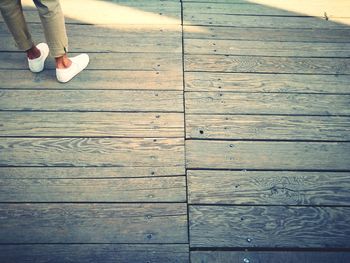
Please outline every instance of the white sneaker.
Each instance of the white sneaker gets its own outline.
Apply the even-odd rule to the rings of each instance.
[[[61,69],[56,68],[56,76],[58,81],[64,83],[65,83],[69,81],[84,69],[86,68],[89,62],[89,56],[86,54],[81,54],[77,56],[69,59],[73,62],[69,68]]]
[[[40,57],[39,57],[35,59],[31,59],[27,58],[28,60],[29,69],[34,73],[36,73],[41,72],[44,68],[45,61],[48,56],[49,52],[49,48],[47,44],[45,43],[41,43],[35,46],[40,50],[41,54]]]

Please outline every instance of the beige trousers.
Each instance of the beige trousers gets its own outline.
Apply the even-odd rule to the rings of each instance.
[[[68,52],[68,41],[63,13],[60,5],[59,0],[33,0],[37,8],[44,30],[45,37],[50,50],[51,55],[54,57],[59,57]],[[25,51],[31,48],[34,44],[23,14],[21,0],[0,0],[0,10],[5,21],[9,29],[13,36],[17,46],[20,50]]]

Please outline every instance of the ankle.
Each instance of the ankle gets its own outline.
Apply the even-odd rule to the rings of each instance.
[[[71,66],[72,62],[68,57],[67,55],[63,55],[63,56],[55,58],[56,64],[56,68],[58,69],[62,69],[69,68]]]
[[[34,45],[30,48],[30,49],[26,51],[28,59],[32,60],[40,57],[41,55],[41,53],[39,49]]]

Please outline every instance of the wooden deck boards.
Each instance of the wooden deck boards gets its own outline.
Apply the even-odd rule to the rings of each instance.
[[[241,0],[150,0],[115,0],[99,2],[103,8],[109,7],[113,15],[90,20],[82,13],[80,19],[69,13],[66,20],[71,52],[88,52],[92,61],[86,70],[65,86],[56,82],[52,58],[47,64],[48,69],[38,75],[28,72],[24,55],[17,51],[2,19],[0,25],[0,261],[8,263],[27,262],[169,262],[236,262],[289,263],[300,262],[321,263],[350,261],[350,233],[348,229],[350,214],[350,118],[350,60],[350,26],[333,21],[341,15],[330,13],[327,21],[322,15],[310,16]],[[25,13],[35,40],[44,41],[39,18],[30,1],[24,1]],[[130,12],[124,21],[119,19],[118,12]],[[341,13],[345,23],[350,17]],[[63,5],[75,3],[62,0]]]

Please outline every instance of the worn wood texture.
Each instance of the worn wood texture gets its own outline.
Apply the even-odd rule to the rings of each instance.
[[[294,172],[272,171],[206,171],[188,170],[187,175],[188,179],[189,203],[196,204],[223,204],[246,205],[343,205],[345,206],[350,204],[350,173],[341,172],[337,173],[321,172]]]
[[[244,93],[222,92],[188,92],[185,94],[186,102],[186,112],[198,114],[208,113],[215,114],[287,114],[310,115],[350,115],[350,95],[315,94],[278,93]]]
[[[121,113],[115,112],[111,113],[101,112],[40,112],[0,112],[0,137],[9,136],[23,136],[40,137],[59,136],[64,137],[66,136],[95,137],[184,137],[184,117],[182,113],[131,113],[125,112]]]
[[[350,94],[348,84],[350,81],[350,75],[315,75],[281,74],[231,73],[201,72],[185,72],[185,87],[186,91],[222,91],[247,92],[260,92],[262,93],[275,92],[284,93],[282,92],[297,93],[333,93]]]
[[[16,90],[12,89],[6,90],[0,90],[0,110],[12,110],[33,111],[37,110],[54,111],[136,111],[140,112],[144,111],[167,112],[183,112],[183,95],[181,91],[160,91],[116,90],[27,90]]]
[[[255,41],[233,40],[195,39],[187,39],[184,44],[186,54],[212,54],[258,56],[283,56],[294,57],[292,56],[301,57],[342,57],[346,58],[350,57],[350,43],[320,43],[300,42],[296,44],[295,42],[267,41]]]
[[[319,207],[253,206],[190,206],[190,241],[192,247],[266,247],[275,248],[279,247],[312,248],[321,248],[328,247],[345,248],[349,247],[350,239],[350,231],[348,227],[350,220],[350,207]]]
[[[147,177],[149,178],[91,179],[0,179],[0,189],[4,189],[0,193],[0,202],[186,202],[186,192],[185,177]]]
[[[346,170],[350,169],[350,143],[324,142],[287,142],[227,141],[193,140],[186,141],[186,158],[187,168],[205,168],[246,169],[267,169],[308,170]]]
[[[287,28],[280,29],[278,28],[244,28],[224,26],[216,27],[218,26],[184,26],[184,39],[205,39],[220,40],[218,39],[227,40],[240,40],[267,41],[281,41],[298,42],[297,46],[301,42],[315,42],[338,43],[349,43],[350,28],[335,29],[323,28],[293,28],[295,29]],[[202,29],[202,33],[198,33],[198,28]]]
[[[197,14],[211,14],[216,16],[223,15],[247,15],[270,16],[289,16],[287,17],[296,16],[305,16],[304,14],[300,14],[281,9],[269,7],[270,6],[259,4],[255,4],[254,2],[242,1],[239,3],[235,2],[233,5],[229,0],[227,3],[222,3],[222,1],[217,2],[203,1],[200,3],[193,2],[189,2],[185,1],[183,5],[183,10],[187,17],[191,17]]]
[[[167,52],[178,53],[182,51],[181,40],[181,26],[156,26],[153,28],[144,29],[136,25],[127,28],[124,26],[109,26],[101,27],[90,25],[77,25],[67,24],[67,32],[69,40],[69,50],[76,52],[133,52]],[[0,22],[0,35],[1,39],[0,46],[0,51],[17,51],[18,49],[10,33],[8,33],[5,24]],[[41,24],[31,24],[30,29],[33,39],[38,43],[45,41],[43,30]],[[103,38],[103,45],[101,45],[101,38]]]
[[[187,243],[187,226],[186,205],[181,203],[165,204],[63,204],[48,204],[28,203],[26,204],[0,204],[0,243],[18,243],[22,244],[29,243]]]
[[[84,90],[94,89],[95,90],[120,90],[124,89],[131,90],[178,90],[182,91],[182,72],[150,71],[129,71],[107,70],[87,70],[76,76],[74,80],[63,85],[55,80],[56,77],[55,70],[46,70],[38,74],[34,74],[27,70],[0,70],[0,88],[3,89],[58,89],[65,90],[69,89]],[[14,83],[13,79],[17,79]]]
[[[326,20],[322,18],[314,17],[307,17],[299,16],[301,17],[275,16],[265,16],[243,15],[220,14],[204,13],[185,13],[184,18],[184,25],[191,25],[228,26],[243,27],[253,27],[276,28],[286,28],[295,29],[308,28],[306,29],[315,28],[347,28],[349,25],[338,23],[332,20],[332,18]],[[342,20],[348,24],[350,22],[350,18],[345,18]]]
[[[87,68],[89,70],[129,70],[168,71],[176,73],[182,72],[182,62],[181,53],[176,54],[170,53],[89,53],[90,58],[90,62]],[[21,53],[7,52],[0,52],[0,62],[1,60],[0,69],[10,69],[14,70],[21,69],[28,69],[28,67],[25,55]],[[46,69],[55,69],[54,61],[50,58],[45,65]]]
[[[0,179],[95,179],[118,178],[133,178],[144,177],[167,176],[185,176],[185,170],[184,166],[170,166],[168,167],[0,167]]]
[[[272,116],[250,115],[211,115],[186,114],[186,138],[190,139],[194,138],[209,139],[232,139],[255,140],[323,140],[328,141],[332,140],[339,141],[350,141],[350,118],[346,117],[300,116]]]
[[[349,74],[350,70],[350,64],[348,59],[344,58],[312,58],[290,57],[274,57],[252,56],[217,55],[187,55],[185,58],[185,70],[190,71],[226,72],[249,73],[266,73],[311,74]]]
[[[328,263],[332,262],[343,263],[348,263],[350,260],[350,252],[328,252],[324,251],[316,252],[307,252],[297,251],[287,252],[283,251],[279,252],[266,252],[259,251],[255,252],[227,251],[191,251],[191,263],[232,263],[251,262],[268,263],[272,262],[277,263],[293,263],[297,262],[318,263]]]
[[[184,165],[184,138],[78,138],[0,138],[0,165],[3,166],[147,166],[156,167],[179,166]]]
[[[0,262],[15,263],[21,262],[26,263],[63,263],[95,263],[97,262],[112,263],[125,263],[152,262],[157,263],[189,263],[188,250],[188,245],[164,244],[151,245],[146,244],[142,245],[134,244],[135,245],[119,244],[46,244],[40,244],[36,245],[0,245]]]

